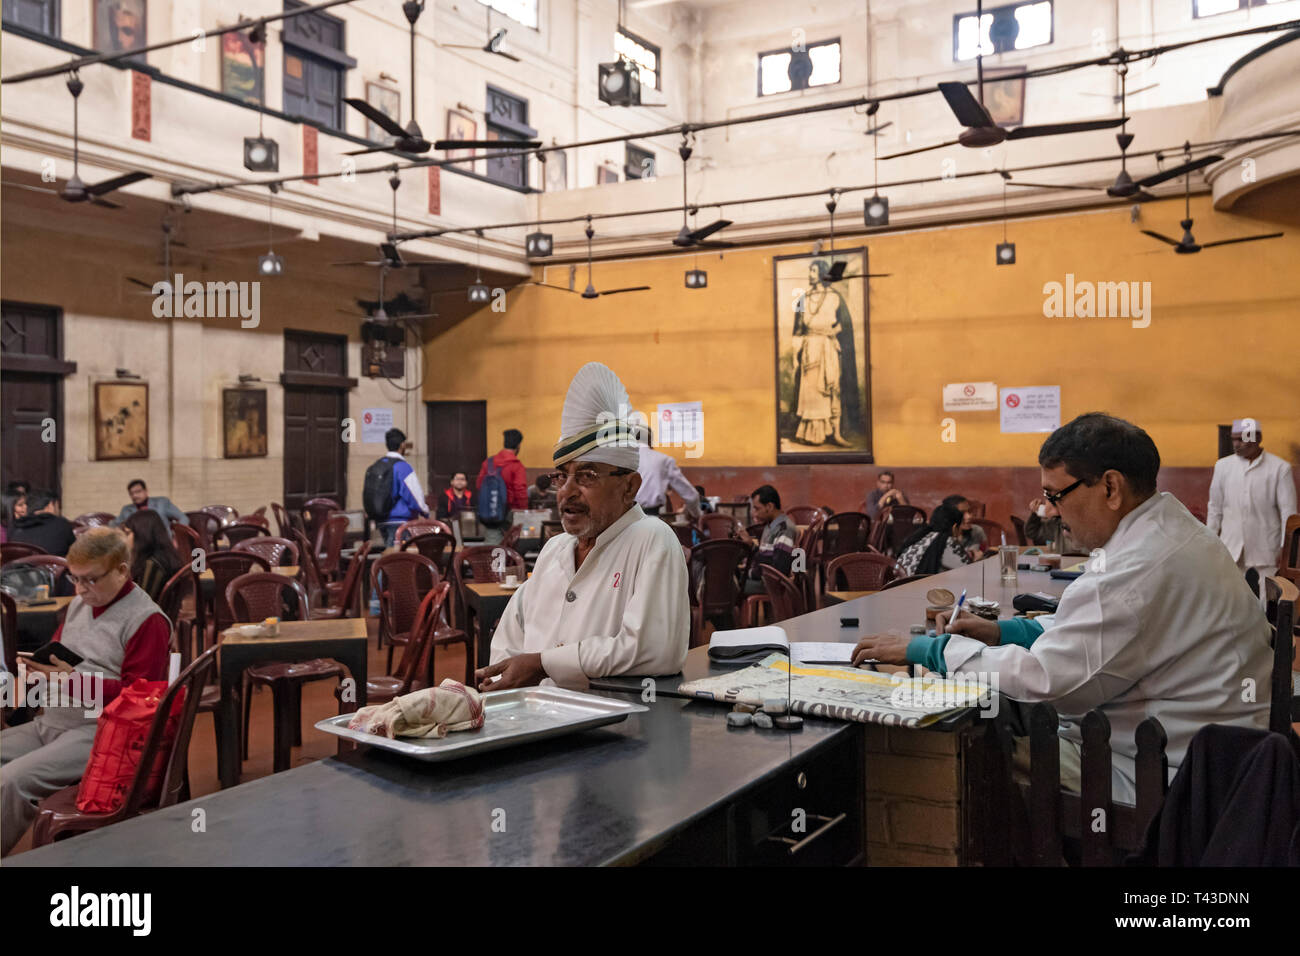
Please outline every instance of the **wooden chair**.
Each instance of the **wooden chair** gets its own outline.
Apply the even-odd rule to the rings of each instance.
[[[185,668],[164,694],[149,730],[132,783],[121,806],[111,813],[83,813],[76,808],[79,783],[62,789],[41,800],[32,832],[33,847],[48,845],[56,840],[103,827],[138,815],[149,810],[169,807],[179,802],[186,789],[189,744],[202,689],[216,668],[216,649],[212,648]],[[167,750],[163,750],[166,725],[179,696],[182,702],[174,736]],[[164,769],[160,787],[150,792],[149,779],[160,759]]]
[[[20,542],[7,542],[0,545],[0,565],[7,564],[12,561],[27,557],[48,554],[45,550],[37,545]]]
[[[894,575],[895,567],[893,559],[883,555],[866,552],[859,552],[836,556],[827,563],[824,577],[823,606],[825,605],[825,592],[834,590],[875,591],[881,590]]]
[[[1014,514],[1009,517],[1013,526],[1017,544],[1022,547],[1028,546],[1029,542],[1026,534],[1025,525],[1025,520]]]
[[[315,537],[315,546],[318,570],[323,580],[328,581],[334,580],[340,575],[341,554],[348,527],[348,517],[341,513],[334,513],[324,518]]]
[[[90,527],[109,526],[114,521],[116,516],[108,513],[100,512],[94,513],[86,513],[78,516],[72,520],[74,524],[81,524],[88,528]]]
[[[704,541],[692,548],[688,565],[690,586],[698,603],[692,608],[697,618],[693,631],[702,636],[704,620],[725,621],[728,626],[735,626],[738,604],[743,592],[742,576],[752,550],[737,539],[718,538]]]
[[[786,509],[786,514],[796,526],[809,526],[820,521],[825,517],[820,508],[813,506],[794,506]]]
[[[702,537],[708,540],[723,540],[735,537],[735,530],[742,526],[739,520],[729,514],[718,512],[701,514],[697,521],[697,527]]]
[[[270,662],[246,669],[243,697],[243,757],[247,760],[251,711],[251,691],[255,686],[265,685],[271,687],[274,717],[273,773],[290,767],[292,746],[301,745],[301,689],[304,684],[321,680],[342,678],[347,670],[335,660],[321,658],[298,662]],[[236,577],[226,588],[226,601],[232,608],[237,622],[256,623],[267,617],[278,617],[284,620],[307,620],[309,615],[308,599],[304,588],[296,579],[269,572],[254,572]],[[285,601],[285,591],[294,596],[292,601]]]
[[[222,526],[219,519],[205,511],[184,512],[189,521],[189,527],[199,535],[201,547],[206,551],[216,550],[216,535]]]
[[[217,531],[214,539],[218,548],[224,547],[228,549],[247,541],[263,536],[269,536],[269,528],[257,524],[241,520],[224,526]]]
[[[771,604],[771,617],[768,623],[777,623],[804,614],[806,610],[802,589],[793,577],[784,574],[771,566],[763,565],[759,570]]]
[[[1286,521],[1284,536],[1284,544],[1280,558],[1278,575],[1290,581],[1294,584],[1300,585],[1300,514],[1289,516]]]
[[[273,567],[284,564],[299,565],[300,561],[299,546],[293,541],[283,538],[263,534],[239,542],[230,550],[256,554],[262,557]],[[288,561],[283,560],[287,557]]]
[[[980,527],[984,530],[986,537],[986,551],[995,551],[1002,543],[1006,531],[999,522],[990,519],[980,518],[972,518],[972,524]]]
[[[391,673],[394,646],[409,644],[423,596],[439,583],[441,577],[432,561],[416,553],[403,551],[382,555],[371,568],[371,592],[379,596],[380,616],[377,639],[381,649],[386,641],[389,646],[387,669]]]
[[[361,588],[368,562],[368,556],[372,546],[369,540],[361,543],[351,558],[342,582],[328,584],[320,591],[326,596],[327,602],[324,607],[312,607],[311,619],[328,619],[348,617],[350,611],[353,616],[361,617]]]
[[[222,527],[232,524],[239,520],[239,513],[234,507],[225,505],[209,505],[198,510],[216,518]]]

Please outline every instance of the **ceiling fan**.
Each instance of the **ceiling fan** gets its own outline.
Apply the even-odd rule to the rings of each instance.
[[[378,295],[376,300],[365,300],[357,299],[357,305],[366,311],[360,313],[339,309],[340,313],[379,324],[397,324],[436,317],[436,313],[409,314],[409,310],[415,310],[422,307],[403,292],[390,299],[385,300],[385,277],[390,268],[386,263],[380,263],[378,271]],[[388,311],[391,307],[396,314],[390,316]]]
[[[348,152],[344,155],[355,155],[394,150],[411,153],[421,153],[428,152],[432,144],[424,137],[416,119],[416,46],[415,25],[424,9],[424,0],[406,0],[401,7],[409,23],[411,120],[405,128],[374,106],[364,100],[356,98],[345,98],[344,102],[361,113],[390,135],[396,138],[394,143],[385,146],[373,147]]]
[[[1210,247],[1282,237],[1284,233],[1280,232],[1235,238],[1202,243],[1197,243],[1191,232],[1193,221],[1190,215],[1190,175],[1187,175],[1185,181],[1185,218],[1179,222],[1184,232],[1180,240],[1175,240],[1157,232],[1145,229],[1140,230],[1146,235],[1172,246],[1177,254],[1193,254]],[[1184,167],[1191,166],[1191,163],[1185,163]],[[1211,157],[1216,160],[1222,157]]]
[[[679,154],[683,163],[682,175],[683,179],[683,224],[678,234],[672,241],[674,245],[686,248],[727,248],[734,247],[735,243],[719,240],[709,240],[708,237],[732,224],[732,220],[720,219],[694,230],[688,228],[687,219],[688,212],[694,214],[698,208],[688,206],[687,191],[687,181],[688,161],[693,151],[684,135],[682,144],[679,148]],[[591,234],[589,222],[588,227],[589,240]]]
[[[585,299],[594,299],[600,296],[640,291],[649,291],[651,286],[640,286],[596,291],[592,279],[592,240],[594,236],[594,230],[591,224],[591,218],[588,216],[585,231],[587,239],[587,263],[588,281],[586,287],[580,294],[573,287],[577,268],[571,268],[569,289],[540,282],[533,283],[542,287],[581,295]]]
[[[845,274],[849,263],[847,259],[835,259],[834,244],[834,216],[837,208],[839,191],[832,189],[829,198],[825,205],[830,215],[830,247],[826,254],[831,257],[832,261],[829,267],[823,274],[824,283],[832,283],[862,278],[883,277],[888,277],[892,274]]]
[[[74,99],[74,171],[61,190],[48,189],[14,182],[6,182],[5,184],[32,191],[58,195],[62,199],[69,202],[86,202],[114,209],[121,208],[121,204],[106,200],[103,196],[120,188],[145,179],[152,178],[152,174],[140,171],[133,171],[111,179],[88,185],[79,178],[79,96],[85,87],[75,71],[68,77],[67,86]]]
[[[1075,133],[1113,128],[1124,123],[1123,118],[1017,127],[1011,130],[1004,129],[995,122],[983,103],[983,86],[982,51],[976,55],[978,98],[972,94],[965,82],[939,82],[938,87],[958,121],[965,129],[956,139],[937,144],[894,153],[880,158],[887,160],[959,144],[971,148],[983,148],[993,146],[1008,140],[1016,140],[1034,137]],[[982,23],[982,2],[977,2],[976,24]]]
[[[421,262],[408,262],[402,258],[396,242],[391,239],[379,242],[380,257],[378,260],[349,261],[333,262],[330,266],[355,266],[384,267],[388,269],[399,269],[407,266],[425,264]],[[389,236],[397,234],[397,192],[401,184],[401,179],[397,172],[397,167],[393,166],[388,182],[392,191],[392,229]]]
[[[169,215],[164,217],[161,224],[162,238],[162,255],[163,277],[161,281],[163,288],[160,294],[164,296],[169,296],[173,295],[172,281],[173,277],[170,264],[171,260],[171,248],[173,244],[182,247],[187,245],[183,242],[172,239],[174,226]],[[128,282],[141,287],[141,291],[132,291],[136,295],[153,295],[155,287],[159,283],[150,283],[131,276],[125,276]]]

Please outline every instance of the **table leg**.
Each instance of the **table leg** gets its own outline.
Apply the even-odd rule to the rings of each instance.
[[[343,712],[353,712],[366,705],[368,697],[367,692],[368,660],[367,654],[368,638],[362,638],[356,645],[333,653],[333,657],[347,668],[355,683],[355,703],[341,703]],[[355,744],[339,736],[336,752],[340,755],[355,748]]]
[[[217,713],[213,716],[221,725],[220,740],[221,744],[218,754],[218,770],[222,789],[237,785],[240,781],[241,763],[240,757],[241,729],[239,717],[241,670],[234,662],[227,663],[226,654],[221,654],[220,682],[221,692]]]

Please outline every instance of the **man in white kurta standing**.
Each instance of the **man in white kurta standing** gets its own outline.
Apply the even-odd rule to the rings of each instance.
[[[635,500],[642,480],[637,472],[642,425],[629,412],[629,396],[617,376],[604,365],[589,362],[575,375],[567,394],[553,460],[557,470],[552,480],[564,533],[549,538],[538,558],[532,576],[512,597],[493,636],[489,666],[476,670],[476,680],[481,691],[536,685],[546,680],[574,689],[585,688],[591,678],[616,675],[656,676],[678,673],[684,663],[689,641],[688,576],[682,549],[673,530],[662,519],[646,516]]]
[[[1112,796],[1129,804],[1135,800],[1135,729],[1148,715],[1157,717],[1165,729],[1170,770],[1179,768],[1193,734],[1209,722],[1267,729],[1271,664],[1270,629],[1258,601],[1216,537],[1172,495],[1155,491],[1160,456],[1150,437],[1136,425],[1102,414],[1089,412],[1051,433],[1038,454],[1044,495],[1059,510],[1065,530],[1091,554],[1085,573],[1065,588],[1055,615],[993,622],[964,613],[950,623],[939,617],[940,637],[870,636],[859,643],[854,659],[921,664],[940,674],[997,675],[997,689],[1015,701],[1052,703],[1060,717],[1060,768],[1063,785],[1079,790],[1082,716],[1098,707],[1112,725]]]
[[[1262,432],[1254,419],[1234,419],[1231,435],[1234,454],[1216,461],[1211,484],[1206,525],[1218,535],[1241,570],[1255,568],[1260,577],[1276,574],[1278,557],[1283,546],[1286,519],[1297,512],[1296,490],[1291,467],[1285,460],[1262,449]]]

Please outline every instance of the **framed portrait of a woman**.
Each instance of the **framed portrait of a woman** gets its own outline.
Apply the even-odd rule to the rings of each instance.
[[[871,463],[870,374],[866,248],[856,248],[815,255],[778,256],[774,260],[774,294],[777,427],[777,463]]]

